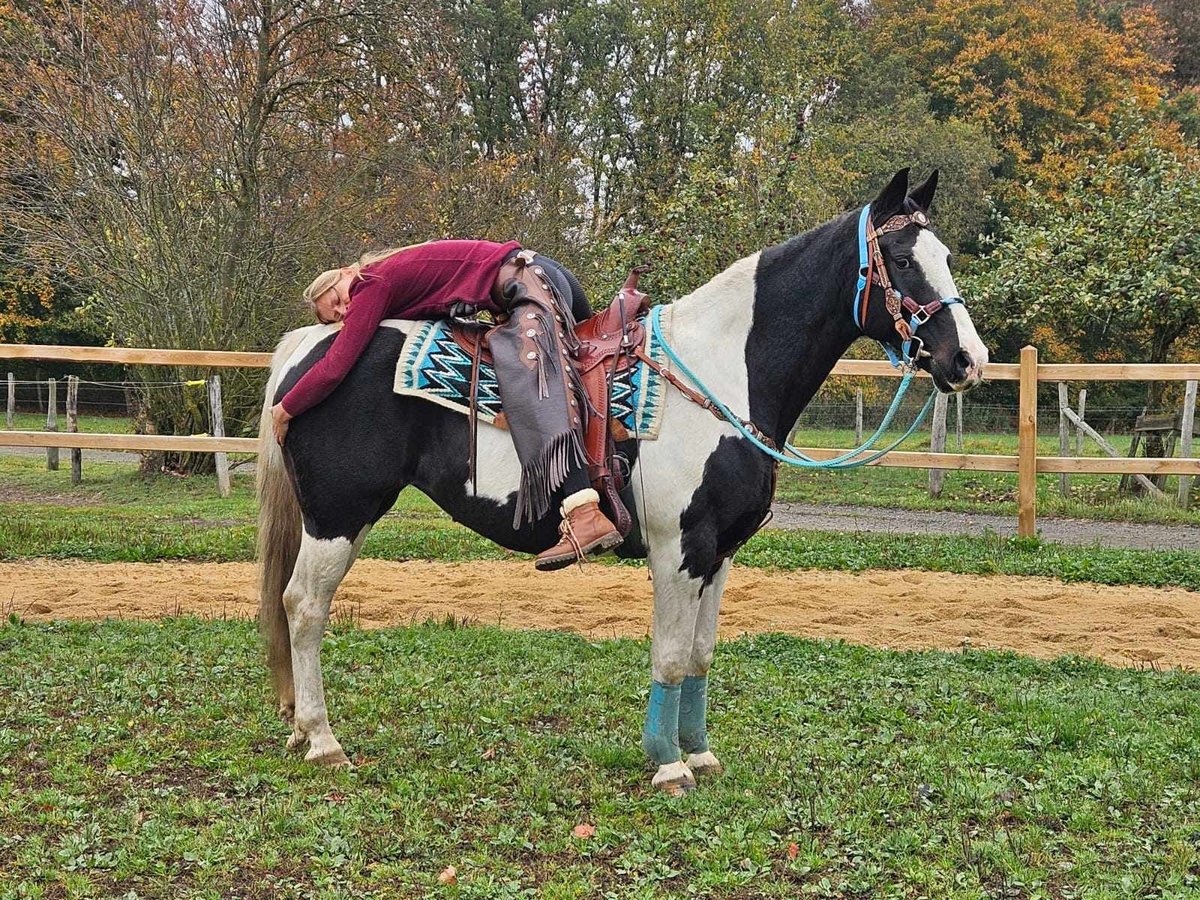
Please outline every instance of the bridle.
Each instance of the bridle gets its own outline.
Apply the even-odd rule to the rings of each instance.
[[[922,304],[897,289],[892,283],[879,242],[880,236],[899,231],[910,225],[927,228],[930,222],[927,214],[911,203],[908,213],[894,215],[877,228],[872,225],[870,204],[861,209],[858,226],[859,272],[852,316],[856,325],[865,335],[872,284],[883,288],[885,307],[893,319],[894,327],[903,342],[899,356],[887,342],[879,341],[893,366],[900,368],[915,368],[918,358],[930,355],[923,347],[923,341],[916,335],[917,329],[943,307],[963,303],[961,297],[949,297]],[[905,310],[911,315],[907,322],[904,317]]]

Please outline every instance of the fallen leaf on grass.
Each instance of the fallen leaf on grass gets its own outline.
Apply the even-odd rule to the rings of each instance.
[[[438,879],[439,883],[446,885],[455,885],[457,882],[457,872],[455,866],[448,866],[439,874]]]
[[[789,860],[794,860],[798,857],[799,849],[798,844],[792,841],[787,848],[787,856]]]
[[[592,837],[595,832],[595,826],[591,824],[583,823],[576,825],[572,833],[576,838],[585,839]]]
[[[496,755],[496,751],[495,747],[489,747],[482,755],[482,760],[490,760],[494,759]]]

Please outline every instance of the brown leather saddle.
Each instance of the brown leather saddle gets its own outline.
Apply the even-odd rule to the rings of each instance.
[[[641,266],[633,269],[609,306],[575,327],[578,348],[569,357],[586,391],[587,417],[585,444],[589,478],[622,535],[627,535],[633,522],[619,495],[625,484],[625,474],[617,463],[615,443],[629,438],[628,431],[610,415],[610,397],[614,375],[635,366],[646,335],[642,320],[649,310],[648,296],[637,290],[640,276],[648,269]],[[480,362],[491,364],[492,358],[487,343],[488,330],[472,323],[452,320],[449,327],[452,337],[473,359],[470,397],[476,397]],[[494,424],[506,427],[501,414]]]

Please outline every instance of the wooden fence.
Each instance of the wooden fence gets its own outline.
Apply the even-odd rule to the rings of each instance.
[[[1200,381],[1200,364],[1038,364],[1036,347],[1023,347],[1019,364],[988,364],[988,381],[1019,381],[1018,448],[1017,456],[893,451],[871,465],[936,470],[1015,472],[1018,476],[1018,533],[1022,536],[1036,535],[1036,477],[1037,473],[1130,474],[1200,476],[1200,458],[1130,458],[1037,456],[1037,386],[1039,382],[1095,381]],[[130,349],[36,345],[0,345],[0,359],[34,359],[77,363],[88,362],[189,366],[204,368],[269,366],[272,354],[213,351]],[[5,431],[0,431],[0,446],[121,450],[174,450],[178,451],[256,453],[257,439],[201,436],[133,435]],[[832,374],[850,376],[899,377],[901,373],[885,361],[841,360]],[[847,451],[842,449],[802,448],[813,459],[828,459]]]

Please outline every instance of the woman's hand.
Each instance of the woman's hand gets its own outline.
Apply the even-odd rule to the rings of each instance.
[[[284,442],[289,426],[288,424],[292,417],[280,403],[273,406],[271,412],[273,433],[276,440],[281,446]]]

